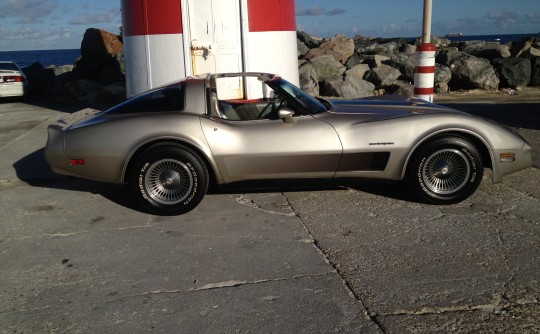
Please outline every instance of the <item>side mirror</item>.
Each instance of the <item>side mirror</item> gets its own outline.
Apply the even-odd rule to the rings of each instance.
[[[296,123],[296,121],[294,117],[293,118],[294,113],[295,112],[289,109],[280,109],[278,113],[278,117],[284,121],[284,122],[289,124]]]

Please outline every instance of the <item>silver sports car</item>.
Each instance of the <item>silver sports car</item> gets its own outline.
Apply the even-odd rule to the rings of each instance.
[[[45,155],[55,173],[108,182],[128,184],[146,209],[156,214],[169,215],[185,213],[195,208],[204,196],[210,183],[219,185],[248,180],[315,178],[365,178],[404,181],[420,200],[436,204],[456,203],[470,196],[480,184],[485,167],[492,169],[493,182],[500,182],[503,176],[530,167],[532,148],[523,138],[510,128],[461,112],[411,98],[385,97],[350,100],[327,100],[313,97],[276,75],[261,73],[234,73],[192,77],[136,96],[106,111],[82,110],[49,125]]]

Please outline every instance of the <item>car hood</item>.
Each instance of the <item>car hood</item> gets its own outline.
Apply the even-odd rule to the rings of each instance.
[[[361,116],[366,121],[374,121],[378,120],[418,115],[423,114],[443,113],[466,114],[466,113],[427,102],[421,99],[411,98],[395,95],[373,97],[350,100],[328,100],[332,106],[331,112],[337,114],[355,114]]]

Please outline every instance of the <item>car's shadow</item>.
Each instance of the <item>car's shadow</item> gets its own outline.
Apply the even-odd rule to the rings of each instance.
[[[322,179],[307,179],[305,180],[275,180],[239,182],[222,187],[211,187],[208,192],[209,196],[220,194],[237,194],[260,193],[285,192],[326,191],[330,190],[341,191],[352,189],[367,193],[410,202],[417,202],[401,182],[393,182],[350,179],[338,179],[334,180]],[[100,182],[59,175],[52,172],[44,157],[44,149],[40,149],[26,156],[13,164],[18,178],[32,187],[40,187],[98,194],[117,204],[139,212],[147,212],[138,203],[134,195],[127,186]]]
[[[143,212],[142,208],[138,207],[134,197],[130,193],[128,188],[120,185],[82,179],[60,175],[53,173],[45,159],[43,148],[26,156],[13,164],[17,177],[22,181],[33,187],[39,187],[65,190],[98,194],[120,205],[130,209]]]

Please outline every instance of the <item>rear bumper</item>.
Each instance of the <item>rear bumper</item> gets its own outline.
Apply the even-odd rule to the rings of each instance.
[[[5,97],[20,97],[25,95],[25,93],[26,89],[24,84],[22,83],[2,83],[4,84],[0,84],[0,98]]]

